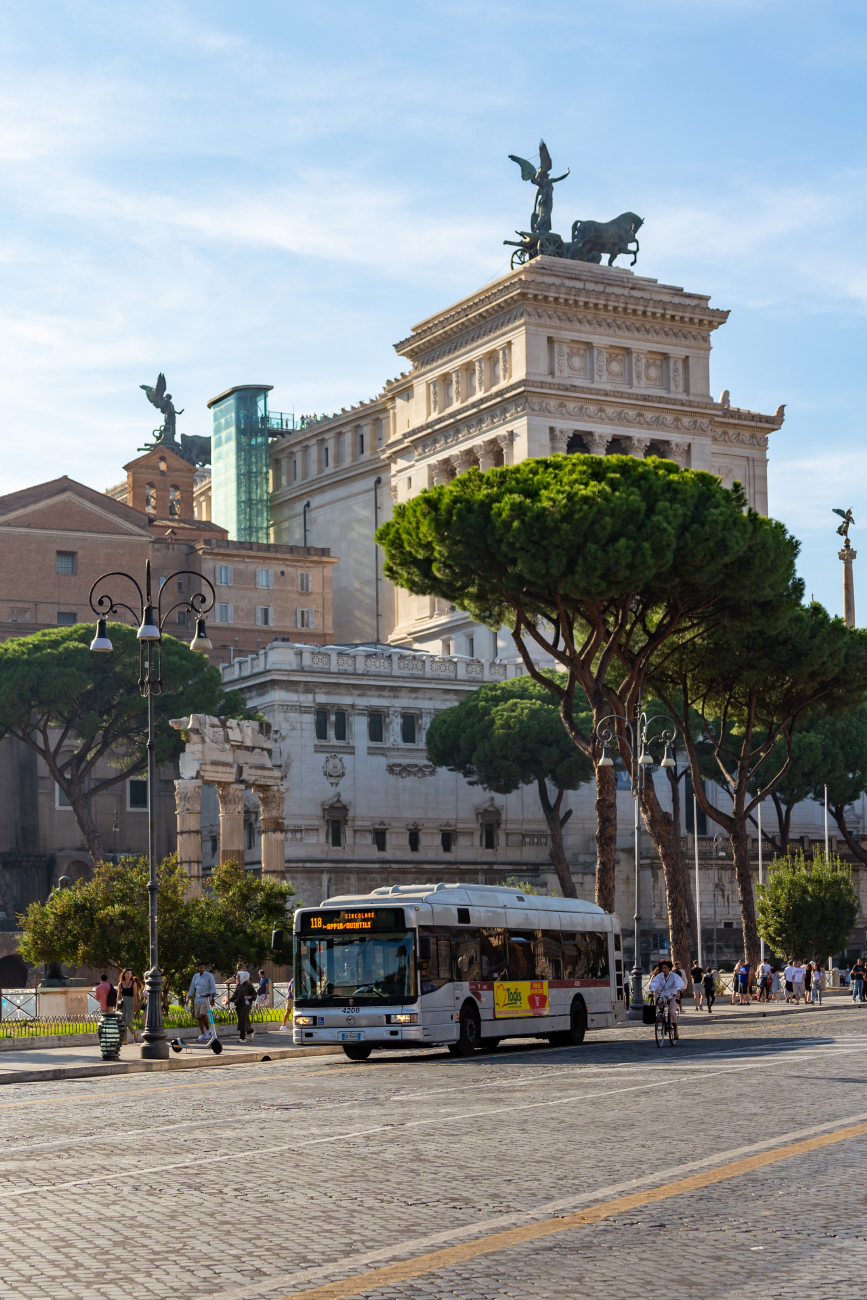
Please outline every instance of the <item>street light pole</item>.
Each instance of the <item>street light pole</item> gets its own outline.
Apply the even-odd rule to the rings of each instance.
[[[95,652],[111,652],[113,648],[106,626],[107,616],[125,610],[140,622],[137,633],[140,649],[139,693],[147,699],[148,843],[149,873],[148,896],[149,938],[149,969],[145,975],[147,998],[146,1026],[142,1035],[141,1058],[146,1059],[168,1059],[169,1049],[162,1017],[161,999],[163,982],[158,963],[158,900],[156,818],[155,696],[162,692],[161,657],[162,629],[169,614],[180,608],[186,609],[197,621],[196,634],[190,645],[191,649],[204,651],[213,648],[207,634],[204,615],[214,606],[215,591],[208,579],[193,571],[179,571],[172,574],[160,585],[155,608],[151,590],[151,565],[148,559],[145,571],[145,592],[131,575],[118,571],[108,573],[95,580],[89,595],[90,607],[97,616],[97,630],[89,649]],[[196,578],[211,590],[210,603],[205,593],[195,592],[187,600],[176,602],[163,614],[161,610],[162,595],[173,580],[184,576]],[[101,582],[113,577],[132,583],[139,597],[139,611],[105,593],[94,599],[94,593]]]
[[[702,957],[703,953],[702,942],[700,893],[699,858],[698,833],[697,828],[698,824],[697,817],[697,797],[693,794],[694,813],[693,824],[694,853],[695,865],[695,897],[697,944],[697,964],[703,969]]]
[[[717,928],[717,853],[721,844],[725,842],[726,837],[722,832],[718,832],[713,839],[713,876],[712,880],[713,898],[713,969],[718,971]]]

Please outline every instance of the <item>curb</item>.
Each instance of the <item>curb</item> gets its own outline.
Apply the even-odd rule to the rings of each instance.
[[[342,1047],[293,1047],[288,1046],[246,1050],[218,1056],[203,1053],[201,1057],[174,1056],[167,1060],[141,1060],[108,1062],[96,1061],[92,1064],[50,1067],[43,1069],[8,1070],[0,1068],[0,1085],[43,1082],[108,1076],[218,1068],[229,1065],[256,1063],[317,1056],[342,1054]]]

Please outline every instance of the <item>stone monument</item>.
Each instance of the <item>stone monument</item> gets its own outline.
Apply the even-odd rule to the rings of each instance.
[[[857,557],[857,553],[851,546],[848,535],[849,528],[855,524],[852,509],[842,510],[838,508],[833,508],[833,512],[837,514],[843,519],[843,523],[837,528],[837,534],[844,538],[844,546],[838,553],[839,558],[843,563],[844,620],[847,626],[855,628],[855,608],[853,562]]]
[[[271,765],[270,724],[199,714],[171,721],[170,725],[184,734],[186,748],[179,761],[180,779],[175,782],[178,835],[178,861],[187,869],[193,893],[201,893],[202,869],[201,825],[201,787],[203,782],[216,785],[220,811],[220,862],[236,861],[241,864],[245,862],[244,813],[246,788],[252,788],[259,801],[262,830],[262,873],[283,882],[285,875],[285,797],[280,770]]]

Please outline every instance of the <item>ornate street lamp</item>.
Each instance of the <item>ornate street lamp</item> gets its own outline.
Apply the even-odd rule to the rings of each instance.
[[[151,588],[151,565],[149,559],[146,564],[144,593],[132,575],[116,571],[103,575],[93,584],[89,596],[90,607],[97,616],[97,630],[89,649],[95,652],[111,652],[113,648],[106,626],[107,617],[125,609],[139,625],[137,635],[140,645],[139,691],[148,700],[148,767],[149,953],[150,967],[145,976],[147,995],[147,1021],[142,1037],[141,1056],[145,1059],[169,1059],[169,1046],[165,1039],[161,1004],[162,978],[158,965],[158,928],[156,862],[156,805],[155,714],[154,697],[162,692],[161,659],[162,630],[169,614],[183,607],[196,621],[196,634],[189,648],[200,651],[211,649],[204,616],[214,605],[215,591],[208,579],[193,571],[176,571],[161,583],[154,606]],[[204,584],[210,591],[210,603],[205,593],[197,592],[173,604],[164,613],[161,608],[162,594],[171,590],[169,585],[175,578],[189,576]],[[96,587],[113,576],[131,583],[138,594],[138,610],[106,593],[94,598]]]
[[[639,812],[645,770],[655,764],[650,747],[662,744],[665,749],[660,766],[667,769],[675,766],[673,746],[678,730],[676,724],[666,715],[655,715],[649,718],[641,709],[640,694],[633,723],[616,714],[608,715],[599,722],[596,729],[596,736],[602,747],[602,757],[599,762],[599,767],[614,767],[611,751],[612,740],[628,749],[632,760],[632,792],[634,800],[634,860],[635,892],[634,933],[634,965],[631,974],[631,993],[629,1019],[643,1019],[642,974],[640,959],[640,822]],[[669,725],[654,735],[649,734],[652,723],[663,721]]]

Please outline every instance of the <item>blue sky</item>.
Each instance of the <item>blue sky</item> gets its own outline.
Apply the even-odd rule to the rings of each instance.
[[[187,433],[209,433],[208,398],[236,382],[270,382],[275,409],[329,411],[371,395],[405,365],[391,347],[414,323],[507,269],[503,240],[526,223],[530,198],[507,154],[534,155],[541,134],[568,180],[556,188],[555,228],[632,209],[645,217],[637,272],[705,293],[732,314],[713,347],[712,391],[730,388],[733,404],[767,412],[785,401],[788,419],[770,447],[770,507],[801,539],[806,591],[840,612],[841,574],[831,506],[851,506],[862,524],[864,323],[866,299],[864,127],[867,6],[847,0],[821,5],[795,0],[552,1],[541,9],[507,0],[293,3],[41,3],[0,5],[0,326],[4,451],[0,492],[67,473],[98,488],[111,485],[157,421],[138,386],[166,372]],[[867,617],[867,586],[855,565],[859,621]]]

